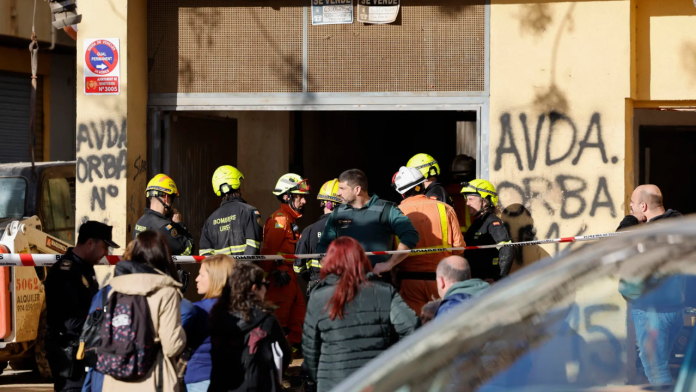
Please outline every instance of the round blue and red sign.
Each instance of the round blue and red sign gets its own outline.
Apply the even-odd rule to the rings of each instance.
[[[91,72],[97,75],[104,75],[108,74],[114,70],[118,62],[118,50],[114,44],[107,40],[96,40],[87,47],[85,51],[85,63]]]

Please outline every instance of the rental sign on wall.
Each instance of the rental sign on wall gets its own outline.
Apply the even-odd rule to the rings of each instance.
[[[119,38],[103,38],[101,39],[84,39],[85,54],[84,71],[84,83],[86,95],[116,95],[120,93],[120,75],[119,52]]]

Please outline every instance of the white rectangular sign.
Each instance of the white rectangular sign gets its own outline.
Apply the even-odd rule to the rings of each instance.
[[[358,17],[357,21],[363,23],[379,24],[392,23],[397,19],[400,6],[400,0],[359,0],[357,11]]]
[[[120,93],[120,67],[119,38],[99,38],[97,39],[84,39],[84,46],[85,53],[84,64],[84,91],[86,95],[116,95]]]

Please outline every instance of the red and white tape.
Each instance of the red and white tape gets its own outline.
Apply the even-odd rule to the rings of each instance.
[[[382,251],[366,252],[366,255],[414,254],[451,251],[485,249],[536,245],[556,243],[564,243],[589,241],[616,236],[623,233],[605,233],[591,235],[568,237],[502,244],[479,246],[429,248],[394,251]],[[0,254],[0,266],[49,266],[60,260],[63,255],[57,254]],[[250,261],[269,260],[308,259],[316,259],[323,258],[326,254],[297,254],[293,255],[234,255],[235,260],[246,260]],[[173,256],[174,262],[180,264],[192,264],[199,263],[208,256]],[[120,256],[107,256],[98,263],[104,265],[113,265],[124,259]]]

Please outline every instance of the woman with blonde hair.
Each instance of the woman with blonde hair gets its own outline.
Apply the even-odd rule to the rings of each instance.
[[[190,318],[190,322],[186,322],[184,326],[189,340],[189,347],[194,351],[188,363],[184,379],[188,392],[208,391],[212,366],[209,314],[213,306],[221,295],[229,277],[236,265],[235,259],[227,255],[214,255],[203,260],[196,282],[197,293],[204,296],[203,300],[194,303],[195,316]]]

